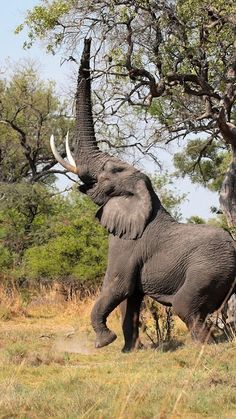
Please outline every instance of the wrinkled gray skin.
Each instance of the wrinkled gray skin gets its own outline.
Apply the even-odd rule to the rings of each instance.
[[[76,100],[77,106],[77,141],[75,149],[75,156],[80,178],[84,183],[79,189],[88,195],[100,208],[97,213],[97,217],[103,226],[110,232],[109,245],[108,266],[100,295],[95,304],[91,315],[92,325],[96,334],[96,347],[102,347],[114,341],[116,337],[115,333],[108,329],[106,324],[107,316],[122,302],[122,321],[125,344],[123,350],[128,351],[133,349],[138,345],[139,339],[138,327],[140,306],[144,295],[148,295],[162,304],[173,307],[175,313],[183,320],[195,339],[204,342],[213,340],[205,321],[208,315],[221,307],[222,303],[235,291],[236,261],[236,248],[229,234],[221,229],[208,226],[181,224],[174,220],[161,204],[148,177],[132,166],[102,152],[98,149],[93,129],[93,125],[90,94],[89,64],[90,40],[86,40],[80,67]]]

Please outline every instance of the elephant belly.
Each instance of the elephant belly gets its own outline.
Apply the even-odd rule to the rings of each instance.
[[[184,262],[178,258],[174,258],[166,260],[166,255],[158,254],[160,255],[155,255],[146,262],[143,266],[140,277],[140,287],[143,293],[148,295],[159,294],[165,294],[170,295],[175,294],[185,281],[186,271],[186,267]]]

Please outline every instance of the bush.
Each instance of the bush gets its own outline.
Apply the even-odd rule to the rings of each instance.
[[[75,191],[63,197],[57,194],[53,194],[50,189],[42,185],[32,186],[20,184],[12,186],[12,191],[8,190],[7,199],[2,206],[0,215],[1,221],[0,234],[3,240],[0,246],[0,268],[5,271],[7,276],[17,284],[30,283],[31,287],[37,286],[42,281],[48,283],[70,277],[73,282],[77,281],[85,286],[97,285],[104,273],[106,266],[107,244],[107,233],[94,219],[96,208],[90,200]]]

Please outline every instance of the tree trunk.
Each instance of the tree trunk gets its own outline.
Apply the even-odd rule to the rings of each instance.
[[[232,147],[232,161],[229,168],[227,172],[221,188],[220,195],[220,205],[223,212],[226,218],[229,228],[230,226],[232,236],[236,241],[236,147]]]
[[[222,185],[220,193],[220,205],[224,215],[225,215],[228,225],[230,228],[232,237],[236,240],[236,147],[232,145],[232,160]],[[228,309],[227,311],[228,321],[233,322],[236,326],[236,294],[234,294],[228,302]]]

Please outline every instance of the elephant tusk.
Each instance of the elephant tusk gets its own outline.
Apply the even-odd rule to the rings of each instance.
[[[69,144],[69,132],[67,132],[66,139],[66,150],[67,158],[69,162],[72,166],[76,167],[76,164],[72,155]]]
[[[50,144],[52,152],[55,158],[67,171],[77,174],[79,174],[79,171],[75,164],[74,159],[73,162],[74,164],[69,163],[64,160],[60,155],[57,150],[55,144],[54,137],[55,136],[51,135],[50,140]],[[73,160],[73,157],[72,158]]]

